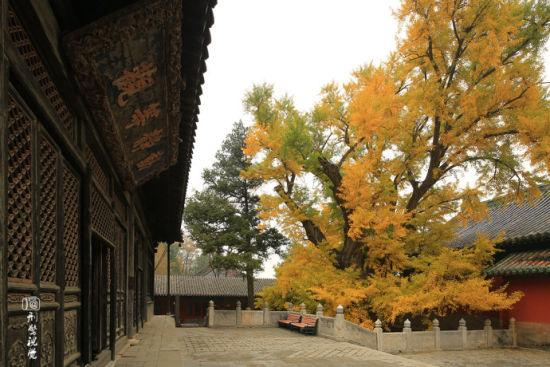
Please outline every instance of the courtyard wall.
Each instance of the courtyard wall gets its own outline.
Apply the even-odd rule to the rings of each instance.
[[[434,318],[430,330],[412,331],[410,320],[404,321],[403,330],[399,332],[387,332],[383,330],[381,320],[376,320],[374,331],[346,320],[344,316],[343,307],[339,306],[334,317],[324,316],[322,306],[318,306],[316,315],[307,314],[303,304],[300,312],[290,311],[272,311],[266,304],[262,310],[242,310],[239,303],[235,310],[216,310],[212,300],[208,308],[208,327],[276,327],[278,320],[286,318],[289,313],[297,313],[318,317],[316,335],[335,340],[349,342],[381,351],[393,353],[439,351],[444,350],[467,350],[491,348],[516,347],[518,343],[518,331],[515,319],[510,319],[508,329],[493,329],[490,318],[486,320],[482,330],[468,330],[465,319],[461,319],[456,330],[440,330],[439,321]]]

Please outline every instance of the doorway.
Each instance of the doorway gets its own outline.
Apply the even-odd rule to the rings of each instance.
[[[112,280],[115,269],[114,264],[113,248],[109,243],[94,235],[92,239],[92,318],[93,326],[91,331],[92,337],[92,355],[95,360],[99,354],[105,350],[110,349],[110,341],[111,325],[110,325],[112,309],[111,304]]]

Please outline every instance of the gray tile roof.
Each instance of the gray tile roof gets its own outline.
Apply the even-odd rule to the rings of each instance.
[[[527,251],[519,252],[515,252],[508,255],[503,259],[487,269],[484,274],[491,276],[506,275],[548,274],[550,274],[550,249],[542,249],[540,250]]]
[[[247,287],[246,280],[241,277],[210,277],[198,276],[176,275],[170,275],[170,290],[171,295],[193,296],[238,296],[247,297]],[[155,275],[155,295],[167,295],[167,282],[166,275]],[[255,293],[272,284],[276,280],[272,279],[255,279],[254,286]]]
[[[457,236],[450,244],[451,247],[460,248],[468,245],[474,242],[478,234],[487,234],[491,239],[502,233],[503,237],[501,244],[515,244],[524,243],[530,241],[539,241],[545,239],[550,239],[550,185],[541,187],[541,195],[531,203],[525,202],[518,205],[517,203],[499,204],[496,202],[489,202],[489,215],[488,219],[477,222],[473,222],[458,231]]]

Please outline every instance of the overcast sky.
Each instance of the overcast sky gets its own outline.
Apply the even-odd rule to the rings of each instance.
[[[215,23],[211,29],[212,41],[209,47],[209,56],[203,89],[197,133],[190,173],[187,195],[202,188],[201,171],[213,163],[215,154],[225,136],[230,132],[233,122],[241,119],[246,122],[250,120],[244,113],[242,105],[243,95],[254,83],[273,83],[277,94],[287,93],[294,97],[298,109],[309,110],[318,97],[321,86],[332,81],[343,82],[349,78],[350,72],[359,66],[371,62],[378,63],[385,59],[394,46],[397,26],[391,10],[398,8],[399,0],[374,1],[370,0],[220,0],[214,10]],[[277,258],[270,258],[260,276],[272,277]],[[547,71],[549,61],[547,56]]]

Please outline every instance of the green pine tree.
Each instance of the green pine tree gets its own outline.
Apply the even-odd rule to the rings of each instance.
[[[276,228],[261,228],[257,207],[259,199],[255,192],[261,184],[261,180],[242,177],[240,173],[249,167],[250,163],[243,154],[244,140],[248,131],[241,122],[236,122],[232,131],[223,142],[212,168],[203,170],[203,179],[206,187],[188,199],[184,215],[184,220],[190,236],[204,254],[211,255],[212,267],[218,269],[236,269],[246,275],[249,307],[254,304],[254,273],[262,269],[262,264],[272,251],[277,253],[289,242]]]

